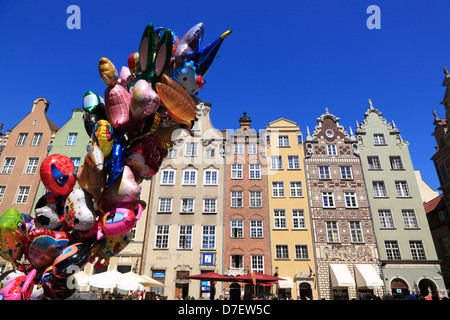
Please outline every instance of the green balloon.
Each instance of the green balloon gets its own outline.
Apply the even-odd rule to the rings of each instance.
[[[24,228],[25,227],[21,215],[18,210],[11,208],[6,210],[0,218],[0,254],[5,260],[9,261],[15,265],[15,262],[20,260],[23,254],[24,250],[25,233]]]

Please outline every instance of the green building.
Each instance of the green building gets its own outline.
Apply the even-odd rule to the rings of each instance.
[[[80,107],[76,109],[72,110],[72,117],[57,132],[52,145],[49,145],[49,151],[48,156],[55,154],[61,154],[70,158],[74,164],[76,169],[83,165],[84,159],[91,141],[84,126],[83,111]],[[35,208],[36,204],[45,192],[45,187],[40,180],[33,206]],[[78,182],[73,189],[79,189]],[[34,216],[34,208],[32,214]]]
[[[395,298],[402,299],[409,293],[424,296],[431,296],[435,293],[446,297],[446,291],[438,259],[427,220],[418,184],[409,152],[409,143],[403,140],[398,129],[394,123],[389,123],[382,117],[382,113],[373,107],[369,98],[370,107],[365,113],[365,119],[361,124],[357,124],[356,132],[358,143],[358,150],[360,154],[377,241],[380,259],[380,264],[386,292],[392,294]]]

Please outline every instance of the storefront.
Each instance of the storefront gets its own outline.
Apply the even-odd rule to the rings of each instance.
[[[332,292],[332,300],[349,300],[349,287],[355,287],[356,284],[346,264],[330,264],[330,276]]]

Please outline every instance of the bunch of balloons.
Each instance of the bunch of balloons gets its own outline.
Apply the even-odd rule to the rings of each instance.
[[[70,158],[61,154],[53,154],[44,159],[40,167],[41,180],[48,192],[40,198],[35,207],[35,217],[20,213],[14,208],[8,209],[0,218],[0,255],[14,265],[14,272],[9,275],[7,284],[0,292],[0,298],[13,300],[34,298],[65,299],[76,291],[72,276],[90,262],[100,269],[108,265],[110,258],[124,249],[131,239],[131,231],[147,205],[140,198],[140,184],[145,179],[155,175],[172,145],[171,134],[178,129],[190,129],[196,119],[197,100],[195,93],[205,84],[204,77],[213,62],[224,39],[230,34],[231,29],[205,47],[200,49],[204,28],[203,22],[192,27],[180,40],[170,29],[154,28],[152,24],[146,26],[139,45],[139,49],[128,58],[128,67],[123,66],[119,74],[113,63],[104,57],[99,60],[99,73],[102,80],[107,86],[103,98],[91,91],[87,91],[83,97],[84,123],[87,134],[91,137],[91,143],[82,165],[77,172]],[[77,182],[80,188],[74,189]]]

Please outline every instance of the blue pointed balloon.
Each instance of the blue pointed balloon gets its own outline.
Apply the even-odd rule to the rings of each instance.
[[[209,70],[223,42],[223,40],[231,34],[232,30],[227,30],[229,31],[224,32],[221,36],[201,50],[196,53],[192,60],[193,60],[197,68],[197,74],[203,77]]]

